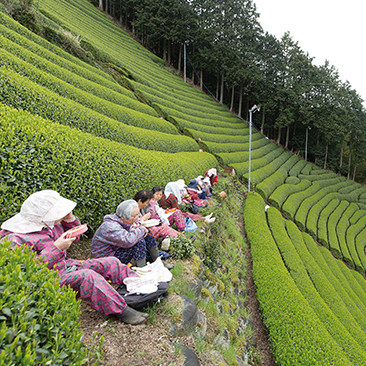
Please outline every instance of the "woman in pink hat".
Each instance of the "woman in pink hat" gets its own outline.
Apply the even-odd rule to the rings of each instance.
[[[66,254],[67,250],[78,237],[68,238],[66,231],[81,224],[79,219],[73,215],[72,211],[76,205],[76,203],[60,196],[55,190],[42,190],[31,195],[24,201],[19,213],[2,224],[0,234],[0,242],[7,240],[11,242],[11,246],[25,246],[36,252],[38,260],[44,262],[50,270],[58,270],[60,277],[60,286],[69,285],[82,298],[90,301],[92,308],[105,315],[115,315],[123,322],[134,325],[142,323],[148,318],[148,314],[139,312],[127,306],[124,299],[118,293],[107,281],[117,284],[123,284],[123,279],[137,275],[115,257],[110,257],[87,260],[83,262],[67,258]]]

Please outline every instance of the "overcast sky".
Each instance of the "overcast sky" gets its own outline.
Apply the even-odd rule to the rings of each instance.
[[[259,21],[264,30],[280,39],[285,32],[289,31],[294,41],[298,42],[302,50],[308,53],[310,57],[314,57],[314,65],[322,65],[326,59],[339,71],[340,79],[344,81],[348,80],[353,88],[366,101],[366,45],[365,39],[366,33],[366,0],[301,0],[254,0],[257,7],[257,11],[260,15]]]

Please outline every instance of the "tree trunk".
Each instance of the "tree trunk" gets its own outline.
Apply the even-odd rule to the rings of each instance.
[[[326,169],[327,164],[328,150],[328,143],[326,144],[325,155],[324,160],[324,164],[323,168]]]
[[[216,91],[216,100],[220,99],[219,98],[219,93],[220,79],[220,75],[218,72],[217,76],[217,80]]]
[[[203,90],[203,70],[201,67],[200,72],[200,89]]]
[[[167,59],[167,57],[166,59],[167,49],[167,42],[165,38],[163,41],[163,59],[165,63]]]
[[[316,145],[319,146],[320,142],[320,135],[318,132],[317,135]]]
[[[353,181],[355,181],[356,173],[356,171],[357,165],[355,164],[353,172]]]
[[[278,129],[277,144],[280,144],[281,140],[281,130],[282,130],[280,126]]]
[[[248,122],[249,114],[249,99],[247,93],[245,96],[245,116],[247,117],[245,117]]]
[[[99,9],[103,11],[103,0],[99,0]]]
[[[233,109],[234,101],[235,88],[233,85],[232,90],[231,101],[230,110],[232,113]]]
[[[290,127],[288,124],[286,134],[285,148],[289,147],[288,146],[290,131]]]
[[[350,141],[349,151],[348,166],[348,170],[347,179],[350,179],[351,163],[352,146],[352,141]]]
[[[241,117],[242,112],[242,108],[243,92],[243,88],[241,85],[239,92],[239,103],[238,112],[238,116]]]
[[[108,0],[106,0],[105,11],[108,15]]]
[[[341,146],[340,157],[339,168],[341,168],[343,164],[343,153],[344,147],[344,143],[342,140]]]
[[[265,119],[265,106],[263,106],[262,115],[262,120],[261,125],[260,132],[263,134]]]
[[[182,61],[181,63],[183,48],[183,44],[180,44],[179,48],[178,63],[178,73],[181,74],[181,67]]]
[[[167,61],[170,66],[171,64],[171,43],[169,40],[168,45],[168,50]]]
[[[220,103],[223,104],[224,92],[224,75],[222,72],[221,76],[221,80],[220,95]]]

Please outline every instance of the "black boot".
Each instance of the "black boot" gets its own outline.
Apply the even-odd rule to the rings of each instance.
[[[155,246],[150,248],[149,247],[148,251],[152,259],[152,262],[156,262],[155,261],[159,256],[159,252],[157,247]]]
[[[136,264],[136,267],[142,267],[146,266],[146,257],[144,258],[139,260],[135,260]]]
[[[121,321],[127,324],[136,325],[140,324],[147,320],[149,316],[147,313],[143,313],[136,310],[128,306],[127,306],[123,312],[115,315],[121,320]]]

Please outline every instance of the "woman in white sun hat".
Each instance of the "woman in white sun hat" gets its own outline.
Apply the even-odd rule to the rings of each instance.
[[[35,252],[39,260],[45,262],[50,270],[58,270],[61,278],[60,285],[68,285],[77,292],[79,297],[89,300],[93,308],[103,314],[107,315],[114,314],[122,321],[129,324],[140,324],[148,318],[148,314],[141,313],[127,306],[124,299],[118,293],[107,281],[117,284],[122,284],[124,278],[138,276],[126,266],[121,263],[117,258],[111,257],[87,260],[83,262],[67,258],[66,251],[78,237],[67,238],[66,231],[81,224],[79,219],[73,215],[72,211],[75,207],[76,203],[60,196],[55,190],[43,190],[30,195],[21,206],[20,212],[2,224],[0,234],[0,242],[8,240],[12,246],[25,246]]]

